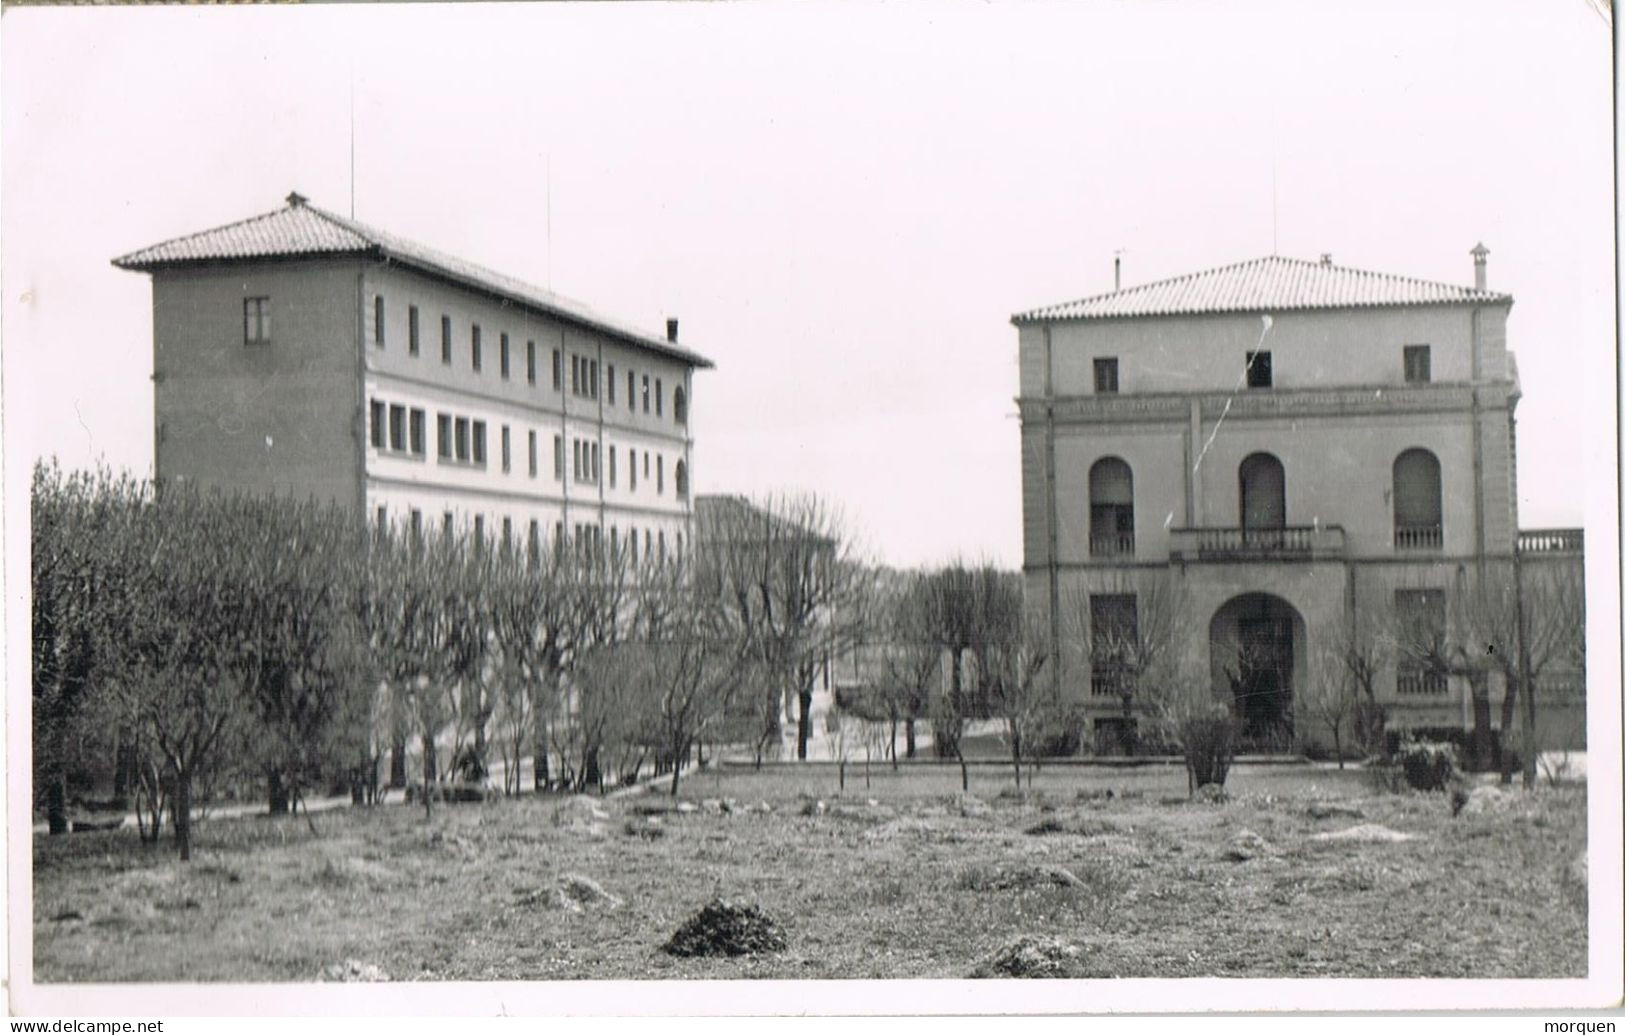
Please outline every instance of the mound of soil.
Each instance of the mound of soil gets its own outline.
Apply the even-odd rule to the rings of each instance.
[[[1068,978],[1084,976],[1082,964],[1084,952],[1078,945],[1050,936],[1022,935],[1004,945],[972,972],[973,978]]]
[[[1225,859],[1237,862],[1247,861],[1259,856],[1268,854],[1272,849],[1268,842],[1255,832],[1243,829],[1232,836],[1222,854]]]
[[[781,927],[775,920],[755,905],[730,902],[719,897],[714,899],[682,925],[661,948],[670,955],[686,957],[742,956],[781,952],[787,948],[787,940]]]
[[[1366,823],[1340,830],[1323,832],[1311,836],[1311,840],[1320,841],[1335,841],[1359,843],[1393,843],[1414,840],[1414,835],[1396,830],[1377,824]]]

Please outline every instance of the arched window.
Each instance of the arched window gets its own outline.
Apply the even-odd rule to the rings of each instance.
[[[1284,470],[1279,460],[1271,454],[1259,452],[1249,455],[1242,462],[1239,468],[1241,511],[1241,524],[1244,542],[1255,545],[1268,545],[1281,539],[1281,530],[1286,526],[1286,509],[1284,487]]]
[[[1427,550],[1442,548],[1442,505],[1440,465],[1436,456],[1426,449],[1414,448],[1401,453],[1393,463],[1392,486],[1395,549],[1404,550]]]
[[[679,425],[686,425],[687,419],[687,400],[684,386],[679,385],[674,388],[673,401],[674,421]]]
[[[1089,481],[1090,511],[1090,556],[1109,556],[1132,555],[1134,551],[1134,520],[1132,472],[1128,464],[1119,458],[1107,457],[1096,462],[1090,470]]]
[[[675,469],[675,484],[677,496],[683,499],[688,498],[688,483],[686,463],[682,460],[678,460]]]

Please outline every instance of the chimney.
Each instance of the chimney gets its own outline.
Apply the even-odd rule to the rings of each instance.
[[[1114,291],[1121,290],[1121,257],[1118,255],[1114,257]]]
[[[1332,253],[1322,253],[1320,257],[1320,265],[1329,267],[1333,265],[1332,257]]]
[[[286,203],[291,207],[296,208],[304,206],[308,199],[297,191],[293,191],[288,194],[285,199]]]
[[[1487,291],[1487,257],[1490,251],[1480,241],[1471,251],[1474,261],[1474,279],[1476,291]]]
[[[667,318],[666,323],[666,335],[668,342],[675,343],[678,341],[678,318]]]

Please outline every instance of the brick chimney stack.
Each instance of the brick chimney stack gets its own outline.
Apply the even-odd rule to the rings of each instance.
[[[678,318],[667,318],[666,323],[666,332],[667,340],[672,343],[676,343],[678,339]]]
[[[1487,258],[1489,251],[1481,241],[1471,251],[1474,260],[1475,282],[1475,289],[1484,292],[1487,288]]]

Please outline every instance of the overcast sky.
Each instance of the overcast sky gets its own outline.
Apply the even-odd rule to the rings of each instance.
[[[1588,2],[1475,3],[1329,5],[1214,3],[359,7],[196,10],[8,9],[0,22],[6,458],[13,488],[36,456],[151,470],[151,323],[148,278],[110,267],[115,254],[275,208],[296,188],[327,209],[350,209],[352,81],[356,217],[575,297],[655,331],[678,315],[685,343],[716,360],[694,390],[697,491],[815,490],[838,503],[874,553],[893,564],[920,564],[961,554],[1021,563],[1014,311],[1108,290],[1118,249],[1127,285],[1274,253],[1470,285],[1472,245],[1490,246],[1489,285],[1517,296],[1508,331],[1521,368],[1519,483],[1525,527],[1581,524],[1586,498],[1574,443],[1606,433],[1613,341],[1610,27]]]

